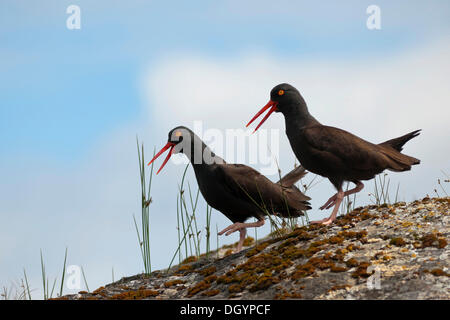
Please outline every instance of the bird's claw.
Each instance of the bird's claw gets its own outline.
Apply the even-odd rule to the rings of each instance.
[[[238,231],[243,228],[242,224],[238,223],[237,223],[229,226],[218,233],[218,235],[221,235],[225,233],[226,237],[227,236],[237,231]]]
[[[330,217],[326,218],[325,218],[321,220],[311,221],[310,220],[310,224],[316,224],[329,225],[336,219],[333,219]]]
[[[324,205],[320,207],[320,210],[328,209],[335,205],[337,198],[337,194],[335,194],[335,195],[328,199],[328,200]]]

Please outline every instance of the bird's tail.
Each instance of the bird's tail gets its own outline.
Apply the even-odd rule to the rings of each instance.
[[[293,185],[307,174],[307,173],[304,167],[300,166],[298,166],[281,178],[277,183],[283,186],[284,187],[289,187],[293,186]]]
[[[299,190],[294,184],[297,182],[307,174],[307,171],[301,166],[299,166],[294,169],[281,178],[276,184],[280,184],[284,192],[286,203],[290,208],[290,210],[280,210],[279,213],[282,217],[297,217],[303,215],[305,211],[311,209],[311,205],[308,200],[312,199],[306,195]]]
[[[413,138],[419,135],[421,130],[422,129],[419,129],[397,138],[392,139],[379,144],[380,146],[391,147],[396,150],[400,152],[402,151],[404,144]]]
[[[403,136],[389,140],[379,144],[382,152],[389,160],[390,165],[389,169],[393,171],[406,171],[410,170],[412,165],[416,165],[420,163],[420,160],[410,156],[400,153],[403,149],[404,144],[413,138],[419,135],[421,130],[420,129],[409,133]]]

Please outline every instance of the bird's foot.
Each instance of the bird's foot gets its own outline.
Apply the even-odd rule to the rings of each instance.
[[[310,224],[321,224],[327,220],[328,220],[328,218],[324,218],[324,219],[312,221],[310,221]]]
[[[328,200],[324,205],[320,207],[320,210],[328,209],[334,206],[336,202],[337,198],[337,192],[335,195],[328,199]]]
[[[335,219],[336,218],[334,218],[330,216],[330,217],[322,219],[323,220],[310,221],[310,224],[317,224],[328,225],[332,224]]]
[[[240,230],[241,229],[246,227],[244,223],[242,223],[238,222],[231,225],[219,232],[218,235],[222,235],[225,233],[226,237],[227,236],[235,232]]]

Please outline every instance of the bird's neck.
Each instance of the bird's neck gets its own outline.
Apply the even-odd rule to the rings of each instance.
[[[225,163],[223,159],[215,154],[200,138],[196,138],[190,145],[190,150],[183,150],[183,153],[187,156],[195,170],[198,169],[213,166],[211,165]]]
[[[320,125],[320,121],[317,121],[309,112],[305,102],[300,102],[295,104],[290,108],[288,108],[284,115],[286,127],[286,131],[302,129],[303,128],[316,125]]]

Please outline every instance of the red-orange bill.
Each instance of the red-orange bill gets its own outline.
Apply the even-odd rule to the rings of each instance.
[[[163,153],[168,149],[170,148],[169,152],[163,163],[160,168],[157,172],[157,174],[161,171],[166,164],[170,158],[172,154],[173,149],[176,143],[168,142],[154,157],[148,164],[149,165],[155,160]]]
[[[277,110],[277,105],[278,103],[271,100],[269,100],[269,102],[252,118],[246,126],[247,127],[263,113],[268,109],[270,108],[269,112],[264,116],[262,120],[255,129],[254,131],[255,133],[258,129],[267,119],[273,112]]]

